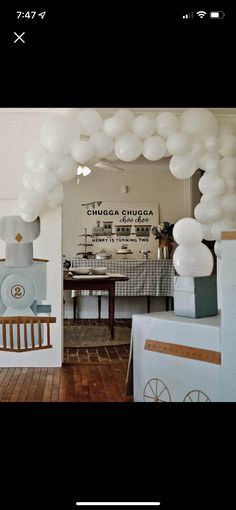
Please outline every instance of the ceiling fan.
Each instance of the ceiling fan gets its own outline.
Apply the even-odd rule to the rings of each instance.
[[[124,172],[124,168],[121,168],[123,167],[117,165],[117,161],[113,161],[102,159],[93,165],[90,165],[96,168],[100,168],[104,170]]]

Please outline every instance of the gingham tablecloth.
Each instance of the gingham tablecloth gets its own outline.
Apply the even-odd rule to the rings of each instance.
[[[149,259],[145,260],[130,260],[126,259],[120,260],[114,260],[110,259],[106,260],[80,259],[75,258],[71,262],[72,267],[106,267],[108,273],[119,273],[128,277],[130,279],[125,282],[116,282],[115,289],[115,296],[173,296],[174,290],[174,280],[175,272],[172,259],[167,259],[153,260]],[[106,295],[108,291],[91,291],[87,290],[79,291],[73,290],[71,296],[74,297],[78,295]]]

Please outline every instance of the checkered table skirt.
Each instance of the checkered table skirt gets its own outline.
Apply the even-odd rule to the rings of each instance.
[[[75,258],[71,262],[71,267],[106,267],[108,273],[119,273],[128,277],[130,279],[125,282],[116,282],[115,289],[116,296],[173,296],[174,290],[174,280],[175,272],[172,259],[167,259],[153,260],[149,259],[145,260],[114,260],[110,259],[106,260],[80,259]],[[107,295],[107,291],[80,291],[72,290],[72,297],[79,295]]]

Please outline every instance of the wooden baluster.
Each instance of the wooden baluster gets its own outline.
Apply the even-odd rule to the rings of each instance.
[[[3,349],[6,350],[7,350],[6,335],[6,323],[4,319],[3,320],[2,326],[3,342]]]
[[[11,319],[9,319],[9,325],[10,341],[10,350],[14,350],[13,335],[13,320]]]
[[[42,346],[42,339],[41,326],[42,322],[40,318],[38,318],[38,332],[39,348],[43,347]]]
[[[50,346],[50,324],[48,320],[47,323],[47,345]]]
[[[21,348],[21,344],[20,331],[20,323],[19,318],[16,322],[18,323],[16,323],[17,331],[17,348],[20,352]]]
[[[24,327],[24,348],[27,349],[28,349],[27,334],[27,319],[25,318],[23,319]]]
[[[35,345],[34,330],[34,323],[33,319],[30,319],[31,331],[31,337],[32,349],[35,349]]]

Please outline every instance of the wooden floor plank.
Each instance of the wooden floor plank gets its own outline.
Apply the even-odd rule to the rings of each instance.
[[[92,363],[86,364],[65,365],[60,368],[2,368],[0,371],[0,400],[4,402],[22,402],[26,401],[31,402],[124,402],[131,401],[130,397],[126,399],[125,392],[125,383],[127,367],[126,363],[119,364],[111,362],[107,364]]]

